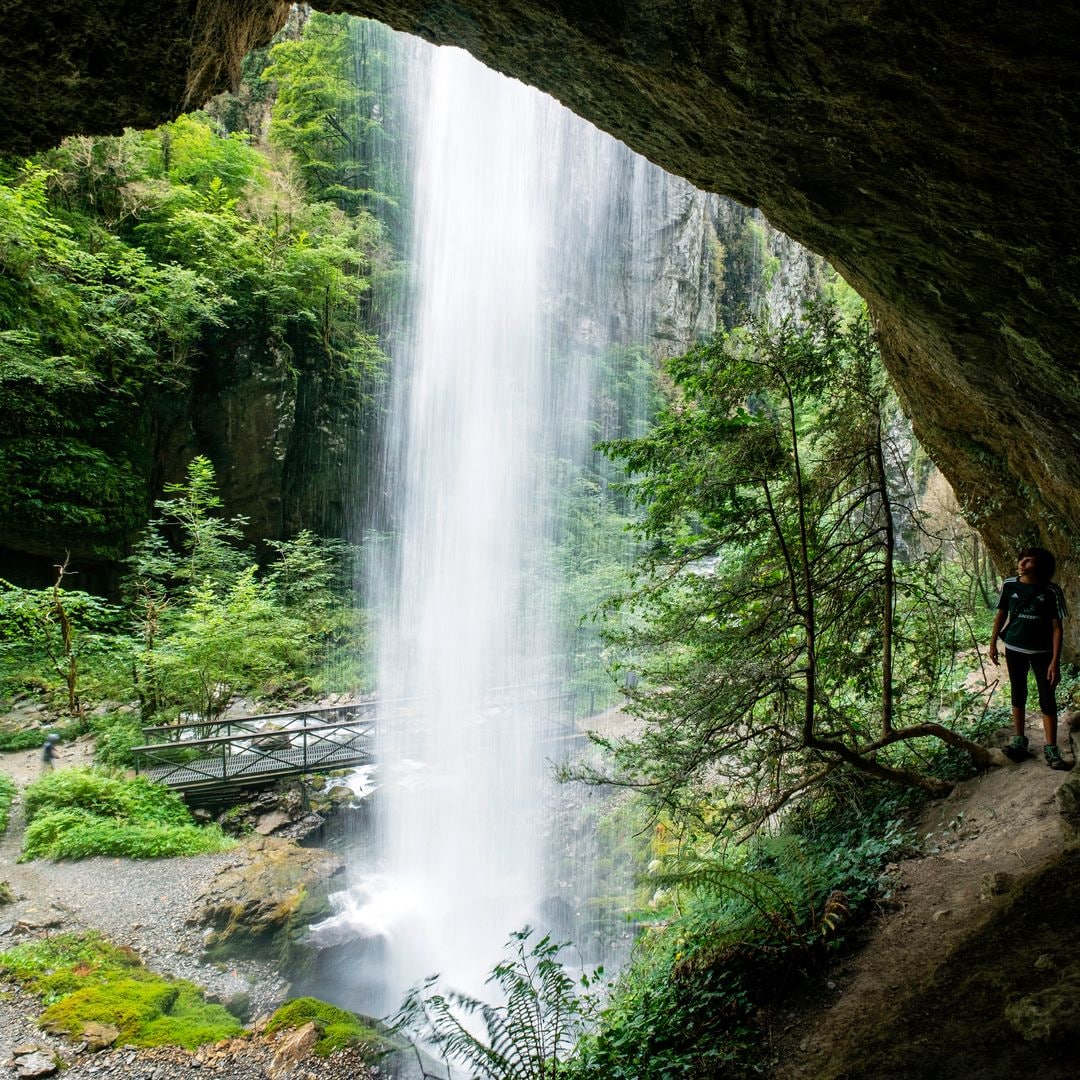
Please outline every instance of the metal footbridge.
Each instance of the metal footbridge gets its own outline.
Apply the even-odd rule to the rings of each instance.
[[[142,728],[147,744],[133,748],[136,774],[178,790],[190,803],[222,801],[244,789],[265,786],[282,778],[358,767],[371,761],[375,707],[374,702],[231,719],[214,723],[185,723]]]
[[[420,725],[432,708],[429,700],[412,699],[394,702],[365,701],[359,703],[235,718],[216,722],[195,722],[143,727],[146,743],[133,749],[136,774],[174,788],[191,804],[228,802],[239,798],[244,790],[263,787],[283,778],[355,768],[373,762],[375,724]],[[536,692],[535,688],[501,688],[490,691],[470,708],[478,723],[494,723],[527,709],[532,723],[540,722],[550,740],[557,742],[580,739],[572,723],[573,695]]]

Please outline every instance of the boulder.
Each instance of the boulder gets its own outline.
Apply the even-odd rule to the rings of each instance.
[[[223,868],[211,882],[202,899],[202,907],[189,922],[205,928],[204,941],[206,959],[216,960],[237,956],[253,956],[271,960],[283,968],[302,965],[306,950],[299,944],[309,924],[330,914],[329,893],[342,888],[343,859],[337,854],[321,849],[302,848],[287,840],[269,837],[252,840],[247,846],[246,857],[237,865]]]
[[[268,836],[292,823],[290,816],[282,811],[273,811],[259,817],[254,827],[254,832],[262,836]]]
[[[267,1071],[268,1080],[282,1080],[294,1073],[298,1066],[307,1058],[315,1044],[321,1036],[318,1026],[313,1020],[301,1027],[288,1033],[277,1045],[273,1060]]]
[[[1080,1037],[1080,1017],[1070,1003],[1074,1003],[1080,995],[1080,968],[1075,965],[1062,975],[1060,983],[1042,991],[1021,997],[1009,1004],[1004,1010],[1005,1018],[1016,1033],[1027,1042],[1071,1043]]]

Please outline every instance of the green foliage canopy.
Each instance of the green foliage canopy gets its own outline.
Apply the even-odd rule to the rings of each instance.
[[[629,707],[647,722],[643,736],[614,743],[615,779],[646,791],[678,818],[708,829],[762,820],[842,765],[895,781],[940,791],[947,783],[921,773],[900,744],[931,736],[968,750],[983,765],[987,752],[938,720],[954,651],[942,647],[940,626],[956,626],[963,613],[938,578],[935,556],[898,548],[901,506],[916,531],[918,519],[900,457],[889,443],[889,400],[868,320],[845,321],[833,304],[819,301],[795,319],[773,325],[763,318],[669,364],[677,393],[648,436],[607,446],[635,477],[633,492],[645,511],[637,532],[648,546],[634,590],[612,603],[625,617],[611,628],[611,640],[642,678]]]

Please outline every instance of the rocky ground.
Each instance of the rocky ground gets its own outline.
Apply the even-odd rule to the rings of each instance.
[[[50,933],[96,929],[116,943],[131,946],[149,968],[162,974],[187,979],[206,989],[209,998],[226,1003],[248,998],[253,1034],[193,1053],[169,1048],[142,1050],[111,1048],[99,1052],[41,1032],[35,1022],[41,1006],[12,986],[0,992],[0,1069],[7,1067],[11,1076],[45,1075],[55,1054],[65,1063],[64,1076],[76,1078],[126,1077],[165,1080],[199,1072],[232,1080],[295,1077],[299,1080],[360,1080],[372,1074],[357,1051],[345,1051],[324,1059],[308,1054],[300,1031],[267,1038],[259,1034],[260,1022],[289,995],[289,987],[271,964],[253,959],[212,963],[201,958],[213,931],[204,926],[207,912],[228,897],[228,888],[270,853],[276,856],[290,844],[257,836],[229,852],[181,859],[137,860],[94,858],[79,861],[16,863],[25,826],[20,799],[16,799],[8,831],[0,840],[0,880],[8,881],[17,899],[0,909],[0,949]],[[15,779],[21,789],[40,772],[39,751],[2,754],[0,768]],[[62,748],[60,767],[90,762],[92,747],[86,740]]]
[[[1057,939],[1069,953],[1075,913],[1055,906],[1066,900],[1052,881],[1077,832],[1069,812],[1070,773],[1051,770],[1043,763],[1041,725],[1036,714],[1029,717],[1032,757],[1019,765],[1008,762],[956,787],[948,798],[928,804],[919,827],[924,853],[892,868],[892,890],[879,915],[861,934],[858,947],[821,974],[801,1001],[773,1016],[775,1080],[933,1078],[999,1075],[986,1062],[960,1068],[960,1054],[983,1047],[1008,1075],[1037,1075],[1006,1061],[1007,1053],[1019,1046],[1043,1079],[1078,1076],[1075,1061],[1061,1061],[1051,1040],[1001,1009],[1002,1002],[1015,1001],[1036,986],[1048,964],[1062,986],[1071,980],[1064,955],[1047,957],[1037,935],[1046,920],[1050,941],[1066,927],[1066,936]],[[1058,742],[1069,761],[1080,744],[1080,718],[1072,718],[1072,750],[1069,746],[1070,719],[1064,716]],[[966,977],[989,989],[984,996],[1002,1001],[978,1001],[981,991],[962,992]],[[970,1024],[959,1040],[945,1026],[966,1018]],[[991,1019],[975,1022],[978,1007]],[[1032,898],[1048,892],[1051,904]],[[954,992],[960,1000],[954,1008],[947,1003]]]
[[[1020,764],[1007,763],[956,787],[952,795],[929,805],[920,824],[921,854],[892,868],[892,892],[853,948],[815,978],[803,998],[771,1014],[776,1080],[940,1080],[944,1075],[1025,1076],[1008,1057],[1016,1045],[1030,1062],[1038,1050],[1042,1080],[1078,1075],[1057,1052],[1058,1035],[1047,1036],[1020,1012],[1003,1013],[999,996],[1015,1003],[1027,991],[1039,1012],[1070,1016],[1073,1010],[1041,1008],[1044,981],[1054,1001],[1080,978],[1061,958],[1055,943],[1075,922],[1070,911],[1061,911],[1075,867],[1062,865],[1070,841],[1080,840],[1080,778],[1048,769],[1043,762],[1039,723],[1030,718],[1033,758]],[[237,888],[254,867],[278,865],[290,842],[256,837],[228,853],[184,859],[137,861],[98,858],[77,862],[16,864],[24,823],[17,801],[8,833],[0,840],[0,881],[7,880],[18,899],[0,909],[0,946],[63,930],[95,929],[136,950],[150,969],[191,980],[223,1003],[249,996],[253,1034],[196,1052],[110,1048],[97,1052],[42,1033],[34,1023],[40,1006],[11,986],[0,991],[0,1074],[32,1076],[35,1062],[47,1068],[58,1054],[69,1077],[172,1079],[198,1072],[230,1080],[333,1080],[374,1076],[356,1051],[321,1059],[306,1052],[304,1030],[269,1038],[260,1033],[260,1022],[290,991],[272,965],[254,960],[211,963],[202,957],[212,935],[206,913],[237,902]],[[937,1062],[955,1062],[961,1047],[984,1042],[1004,1069],[942,1072]],[[0,766],[24,787],[40,770],[37,751],[3,755]],[[989,1039],[952,1035],[945,1024],[980,1009]],[[1060,743],[1071,761],[1080,747],[1080,720],[1063,718]],[[92,748],[84,741],[64,748],[61,766],[88,761]],[[333,874],[333,857],[323,852],[299,870]],[[987,994],[964,981],[971,976],[995,984]],[[270,887],[256,883],[254,896]]]

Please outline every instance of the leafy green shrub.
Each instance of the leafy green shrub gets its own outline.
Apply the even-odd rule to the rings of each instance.
[[[96,763],[102,766],[121,769],[133,767],[134,763],[133,748],[146,742],[138,719],[129,714],[121,713],[114,713],[91,720],[91,729],[94,734],[94,758]]]
[[[61,811],[44,816],[40,822],[52,825],[58,819],[63,818],[62,828],[58,829],[50,844],[32,846],[29,828],[21,861],[43,857],[54,859],[79,859],[94,856],[115,856],[136,859],[190,856],[226,850],[235,843],[213,826],[200,827],[195,825],[179,826],[116,824],[105,819],[88,817],[83,820],[70,820],[65,816],[71,812]]]
[[[85,827],[100,819],[88,811],[78,807],[70,807],[43,814],[28,824],[24,837],[21,861],[26,861],[34,858],[47,857],[54,847],[66,833]]]
[[[372,1028],[361,1021],[357,1015],[315,998],[303,997],[288,1001],[278,1008],[272,1016],[266,1028],[266,1033],[271,1034],[284,1028],[297,1028],[314,1021],[320,1032],[320,1038],[314,1047],[315,1054],[327,1056],[346,1047],[357,1046],[373,1049],[380,1048],[384,1043],[382,1036]]]
[[[47,775],[27,788],[25,810],[28,823],[21,860],[37,858],[81,858],[97,855],[145,858],[183,856],[225,850],[234,844],[216,825],[197,827],[180,797],[167,788],[141,778],[129,779],[90,769],[80,768],[60,771]]]
[[[121,689],[128,680],[125,671],[130,669],[132,645],[122,607],[85,592],[68,588],[23,589],[0,579],[0,697],[30,690],[43,698],[60,700],[67,695],[67,681],[73,670],[78,693],[97,695]],[[57,604],[61,604],[68,628],[66,643]],[[4,472],[0,461],[0,484]]]
[[[25,798],[25,813],[29,823],[39,814],[70,807],[80,807],[98,816],[107,816],[163,824],[191,824],[191,817],[181,798],[167,787],[153,783],[141,777],[130,779],[89,768],[73,768],[57,771],[43,777],[28,787]]]
[[[198,988],[189,982],[166,980],[146,970],[133,950],[115,946],[96,933],[62,934],[18,946],[0,955],[0,972],[43,1000],[47,1007],[38,1021],[42,1028],[78,1037],[90,1021],[108,1023],[120,1028],[120,1041],[139,1046],[174,1045],[190,1048],[240,1034],[243,1030],[238,1020],[220,1005],[207,1003]]]
[[[17,790],[15,782],[7,773],[0,772],[0,833],[5,832],[8,825],[10,809]]]

